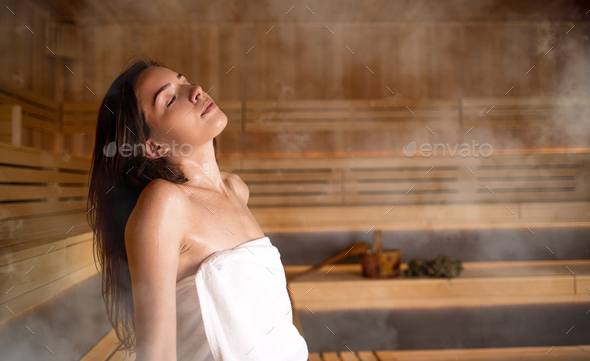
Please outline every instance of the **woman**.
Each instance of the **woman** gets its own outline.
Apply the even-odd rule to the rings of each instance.
[[[227,124],[227,117],[199,85],[191,84],[184,76],[146,58],[132,63],[112,84],[105,96],[99,111],[88,199],[89,221],[95,233],[94,251],[100,265],[103,282],[103,294],[109,318],[124,348],[136,353],[138,360],[306,360],[308,356],[307,344],[294,326],[280,254],[263,232],[247,207],[249,190],[239,176],[220,171],[216,159],[216,138]]]

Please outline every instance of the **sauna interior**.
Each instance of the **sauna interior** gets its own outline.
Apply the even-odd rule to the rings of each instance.
[[[101,280],[92,255],[93,235],[86,219],[90,159],[95,140],[97,116],[105,92],[131,58],[144,55],[182,74],[205,89],[229,119],[226,127],[216,138],[219,169],[239,175],[249,188],[248,208],[282,256],[295,325],[308,344],[309,360],[539,360],[581,360],[590,358],[590,1],[433,0],[301,1],[101,0],[3,0],[0,15],[0,359],[7,360],[135,360],[135,355],[120,349],[101,297]],[[411,260],[433,261],[440,254],[461,262],[462,271],[454,277],[416,277],[409,274]],[[363,255],[378,252],[378,242],[383,252],[402,256],[392,267],[397,276],[378,278],[364,276]],[[306,273],[300,273],[339,254],[345,256]],[[357,241],[371,247],[362,254],[352,251]]]

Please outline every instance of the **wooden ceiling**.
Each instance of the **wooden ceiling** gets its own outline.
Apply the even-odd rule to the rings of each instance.
[[[27,0],[50,16],[60,20],[70,20],[80,23],[211,23],[278,22],[379,22],[402,21],[540,21],[544,20],[581,21],[590,19],[590,14],[585,14],[590,8],[590,0],[394,0],[317,0],[305,1],[267,0],[251,1],[219,0]]]

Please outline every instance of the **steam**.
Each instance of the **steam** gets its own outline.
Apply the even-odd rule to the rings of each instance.
[[[26,310],[14,317],[0,324],[0,350],[2,350],[2,359],[9,360],[31,360],[41,358],[51,360],[78,360],[92,348],[111,328],[106,315],[103,302],[100,296],[101,289],[99,276],[95,275]]]

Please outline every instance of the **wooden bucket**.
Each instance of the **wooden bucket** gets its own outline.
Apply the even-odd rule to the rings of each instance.
[[[399,276],[400,270],[400,265],[402,257],[402,252],[398,249],[383,249],[381,241],[381,231],[377,229],[374,233],[374,245],[372,249],[369,249],[360,254],[363,275],[364,277],[379,278],[390,278]]]
[[[398,249],[388,249],[384,250],[379,250],[375,252],[370,251],[370,250],[360,255],[363,275],[364,277],[379,278],[390,278],[399,276],[400,270],[400,265],[402,257],[402,252]]]

